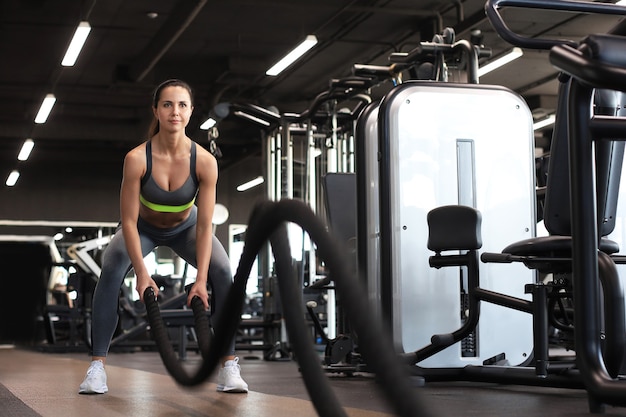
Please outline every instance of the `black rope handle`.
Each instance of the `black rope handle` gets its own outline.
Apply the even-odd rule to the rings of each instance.
[[[282,200],[278,202],[265,202],[256,206],[249,221],[244,248],[231,288],[224,302],[223,310],[215,320],[215,336],[209,334],[210,348],[203,355],[201,366],[194,375],[181,374],[175,353],[161,353],[165,366],[176,381],[183,385],[196,385],[203,382],[213,371],[226,352],[239,326],[248,276],[258,253],[269,238],[274,256],[280,294],[287,329],[309,395],[318,415],[325,417],[347,417],[345,412],[336,397],[321,366],[321,361],[312,343],[310,333],[306,324],[302,296],[292,258],[287,235],[286,222],[296,223],[308,233],[325,263],[343,301],[346,312],[359,336],[361,349],[369,367],[377,374],[381,388],[398,416],[426,416],[433,415],[424,408],[420,393],[411,385],[409,371],[396,354],[389,332],[384,328],[380,318],[373,315],[366,292],[357,276],[353,274],[347,264],[348,255],[343,248],[327,231],[324,223],[302,202],[294,200]],[[153,296],[147,299],[147,313],[154,333],[163,333],[167,337],[156,303]],[[155,336],[157,345],[166,344],[163,336]]]

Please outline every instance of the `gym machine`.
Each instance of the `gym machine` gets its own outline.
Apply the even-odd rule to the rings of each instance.
[[[371,98],[363,93],[375,83],[374,77],[352,77],[330,80],[329,89],[317,95],[307,109],[301,113],[283,113],[281,126],[266,138],[266,152],[268,187],[268,198],[273,201],[296,198],[303,201],[323,217],[330,218],[330,209],[327,196],[329,192],[326,178],[354,171],[354,124],[363,107],[370,103]],[[342,304],[335,299],[334,285],[324,278],[323,265],[319,265],[315,250],[310,244],[306,232],[297,230],[295,225],[289,225],[293,255],[299,265],[300,279],[306,299],[307,310],[313,331],[312,340],[317,339],[317,344],[325,346],[325,360],[329,370],[343,369],[348,355],[352,355],[351,342],[347,323],[335,306]],[[337,224],[328,224],[331,229],[337,228]],[[351,199],[349,195],[343,201]],[[347,243],[348,237],[342,241]]]
[[[617,244],[605,237],[614,229],[626,127],[621,113],[624,103],[626,63],[621,52],[626,45],[624,24],[618,25],[608,35],[591,35],[579,43],[569,41],[526,38],[511,32],[500,15],[500,7],[516,7],[620,15],[626,14],[625,9],[607,4],[565,1],[489,0],[486,7],[487,15],[500,36],[516,46],[550,50],[550,62],[561,71],[557,118],[552,141],[544,217],[550,236],[514,240],[498,253],[486,251],[481,257],[483,264],[508,263],[510,267],[521,265],[553,276],[553,281],[528,283],[524,290],[533,296],[530,301],[506,293],[487,290],[482,287],[482,272],[477,266],[481,224],[489,216],[466,205],[459,204],[439,207],[429,213],[429,248],[436,253],[429,260],[432,267],[439,268],[464,266],[470,273],[469,324],[452,333],[434,334],[431,344],[405,356],[419,374],[430,380],[473,380],[520,384],[583,388],[588,391],[590,411],[603,412],[605,404],[625,406],[626,386],[622,378],[626,344],[624,297],[616,264],[623,261],[623,257],[613,255],[620,249]],[[481,325],[485,302],[528,313],[533,321],[533,350],[528,362],[522,366],[504,366],[487,362],[481,366],[429,369],[419,366],[425,358],[462,340],[471,329]],[[552,356],[549,347],[550,325],[561,336],[557,342],[576,353],[574,359]],[[508,279],[508,271],[504,271],[499,279]],[[461,254],[443,255],[443,251],[453,251]]]

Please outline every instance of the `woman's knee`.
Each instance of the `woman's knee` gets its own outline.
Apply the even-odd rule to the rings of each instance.
[[[106,249],[103,255],[101,269],[101,278],[104,277],[108,280],[112,279],[122,281],[129,269],[131,264],[125,247],[118,245],[109,245]]]
[[[209,267],[209,273],[210,277],[213,276],[229,281],[232,281],[233,272],[232,272],[229,258],[225,250],[219,241],[214,236],[213,245],[213,249]]]
[[[102,270],[102,274],[114,274],[118,271],[122,271],[123,274],[129,266],[130,262],[128,256],[125,251],[107,251],[104,256],[101,268]]]
[[[211,261],[209,269],[209,277],[212,282],[218,282],[229,285],[232,281],[232,274],[229,262],[215,262]]]

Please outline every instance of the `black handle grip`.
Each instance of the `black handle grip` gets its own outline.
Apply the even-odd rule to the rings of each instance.
[[[485,263],[512,263],[513,261],[512,255],[503,253],[486,253],[488,252],[481,254],[481,261]]]

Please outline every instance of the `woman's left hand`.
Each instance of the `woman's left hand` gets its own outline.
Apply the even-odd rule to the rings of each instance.
[[[191,302],[194,297],[198,296],[203,303],[206,310],[209,310],[208,292],[205,284],[195,283],[190,289],[187,301],[187,305],[191,307]]]

